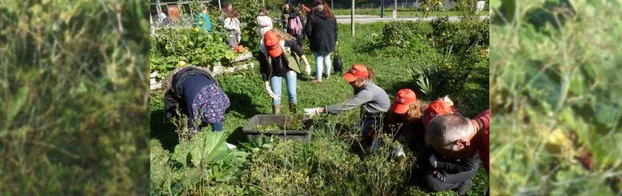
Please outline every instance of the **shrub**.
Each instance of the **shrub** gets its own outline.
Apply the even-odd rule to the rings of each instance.
[[[53,1],[7,1],[0,4],[0,66],[3,73],[0,77],[0,92],[3,101],[0,105],[0,195],[145,195],[148,191],[148,131],[148,87],[144,76],[148,74],[149,30],[148,16],[145,11],[148,7],[144,1],[134,0],[127,1],[115,0],[98,2],[79,0],[73,1],[57,0]]]
[[[383,29],[383,39],[385,46],[397,46],[403,48],[408,48],[413,46],[422,45],[426,45],[428,42],[428,38],[432,32],[429,24],[425,22],[392,22],[385,25]]]
[[[258,27],[256,17],[257,19],[259,9],[263,7],[259,0],[247,0],[243,1],[233,1],[232,5],[235,10],[237,8],[240,14],[240,22],[245,23],[245,26],[242,26],[242,32],[243,40],[245,41],[244,45],[249,46],[249,48],[254,49],[253,51],[258,51],[259,42]]]

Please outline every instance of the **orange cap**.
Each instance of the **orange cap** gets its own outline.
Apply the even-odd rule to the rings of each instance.
[[[278,35],[273,31],[269,31],[265,33],[264,38],[264,44],[268,53],[271,57],[277,57],[281,55],[283,51],[282,50],[280,46],[280,39]]]
[[[369,73],[368,74],[368,69],[362,64],[356,64],[352,66],[352,67],[348,72],[343,75],[343,78],[348,82],[352,82],[356,80],[357,79],[364,79],[368,77]]]
[[[432,119],[437,116],[445,115],[446,114],[450,114],[454,113],[454,111],[453,107],[446,102],[442,100],[438,99],[430,103],[427,109],[424,111],[425,127],[427,127]]]
[[[392,111],[398,114],[403,114],[407,112],[410,107],[410,105],[414,104],[417,100],[416,94],[411,90],[409,89],[403,89],[399,91],[398,92],[392,106]]]

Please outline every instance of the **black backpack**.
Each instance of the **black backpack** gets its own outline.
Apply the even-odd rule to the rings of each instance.
[[[343,63],[341,58],[337,52],[335,52],[335,54],[333,58],[333,62],[334,72],[337,73],[337,72],[341,74],[343,70]]]

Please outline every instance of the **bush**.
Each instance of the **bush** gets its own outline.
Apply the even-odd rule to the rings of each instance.
[[[621,91],[615,89],[622,85],[620,66],[622,46],[617,42],[622,34],[622,23],[606,18],[621,18],[620,4],[605,4],[597,2],[571,1],[577,9],[577,17],[569,18],[558,26],[551,25],[529,24],[529,20],[540,17],[543,10],[545,15],[554,14],[561,10],[548,11],[539,9],[549,3],[525,1],[511,7],[521,14],[512,25],[492,25],[492,47],[491,80],[492,111],[495,115],[494,123],[497,130],[504,130],[504,134],[496,134],[491,140],[491,149],[505,149],[494,152],[499,158],[491,162],[492,187],[504,187],[491,190],[502,195],[516,194],[527,195],[620,195],[622,178],[619,172],[622,167],[619,151],[622,147],[621,138],[622,110]],[[506,15],[508,10],[500,9]]]
[[[0,77],[0,92],[3,101],[0,105],[0,195],[144,195],[148,193],[149,174],[148,125],[148,85],[144,76],[148,74],[149,28],[146,2],[137,0],[114,0],[97,2],[82,0],[71,1],[58,0],[54,1],[7,1],[0,4],[0,69],[4,71]]]
[[[392,22],[385,25],[383,29],[383,40],[385,45],[395,46],[403,48],[407,48],[414,47],[427,44],[429,35],[432,31],[429,24],[425,22]]]
[[[262,8],[261,2],[258,0],[246,0],[242,1],[233,1],[232,4],[233,8],[238,10],[240,14],[240,22],[247,24],[242,27],[242,36],[244,41],[245,41],[244,45],[249,46],[250,49],[256,49],[252,51],[258,51],[259,47],[259,43],[258,26],[256,18],[257,18],[259,9]]]

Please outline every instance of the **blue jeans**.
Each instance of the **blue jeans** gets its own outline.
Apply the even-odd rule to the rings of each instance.
[[[326,55],[322,56],[322,55],[316,52],[313,53],[316,58],[316,78],[317,80],[321,80],[323,71],[325,70],[326,71],[327,79],[329,75],[330,77],[331,69],[331,64],[330,53]]]
[[[297,102],[296,90],[297,84],[297,76],[296,72],[292,71],[288,71],[285,75],[286,86],[288,93],[289,99],[289,103],[296,104]],[[270,78],[271,82],[271,88],[274,93],[279,96],[283,95],[282,94],[282,83],[283,77],[278,76],[274,76]],[[276,105],[281,104],[281,100],[273,99],[273,105]]]
[[[356,127],[361,129],[363,137],[367,137],[370,138],[374,136],[376,130],[380,130],[381,128],[382,123],[380,119],[371,117],[361,117],[356,124]]]

